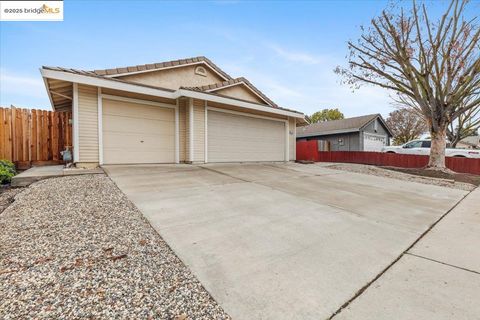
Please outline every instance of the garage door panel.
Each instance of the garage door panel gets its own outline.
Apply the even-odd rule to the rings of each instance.
[[[171,157],[169,157],[164,154],[163,155],[157,150],[130,152],[126,153],[124,148],[119,149],[110,149],[104,160],[108,164],[126,164],[149,163],[168,163],[172,162]],[[137,156],[138,152],[142,152],[142,157],[140,158]],[[121,163],[116,159],[122,159]]]
[[[119,132],[142,133],[162,135],[172,135],[175,127],[174,122],[170,121],[164,121],[148,119],[140,119],[124,117],[119,117],[112,115],[105,115],[104,118],[104,127],[103,125],[105,131]]]
[[[209,110],[207,115],[208,123],[208,158],[209,162],[236,162],[259,161],[285,161],[285,123],[282,121],[277,121],[221,112],[217,111]]]
[[[235,136],[231,133],[225,135],[221,132],[216,133],[214,132],[212,133],[208,132],[212,135],[218,134],[217,141],[221,141],[226,143],[231,141],[232,142],[240,142],[244,141],[249,138],[252,140],[260,138],[255,134],[251,135]],[[279,143],[283,145],[285,141],[284,142],[284,138],[270,137],[269,137],[265,135],[262,138],[263,142],[269,142],[278,144]],[[279,147],[274,145],[270,146],[266,143],[257,143],[254,145],[250,147],[261,146],[261,148],[266,148],[271,147],[276,149]],[[259,134],[262,132],[258,132]],[[285,133],[282,134],[285,135]]]
[[[175,110],[172,108],[168,108],[121,101],[104,100],[103,107],[103,142],[104,164],[111,164],[146,163],[171,163],[175,162]]]
[[[172,108],[167,108],[159,106],[154,106],[129,102],[120,101],[104,99],[103,106],[104,111],[103,114],[108,115],[123,116],[131,118],[146,119],[165,120],[167,119],[173,121],[174,119],[174,114],[172,114]],[[132,108],[132,105],[136,107]]]
[[[386,136],[382,136],[375,134],[364,132],[364,151],[377,152],[381,152],[381,150],[387,143],[387,138]]]
[[[166,150],[173,152],[175,147],[174,142],[174,137],[171,137],[170,141],[164,141],[163,137],[156,135],[139,134],[123,133],[119,133],[114,135],[106,135],[103,140],[104,140],[105,149],[110,148],[115,148],[128,146],[132,149],[143,149],[147,150],[151,148],[158,148]]]

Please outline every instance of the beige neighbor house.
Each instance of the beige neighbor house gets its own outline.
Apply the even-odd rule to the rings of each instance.
[[[303,113],[279,107],[245,78],[232,78],[204,56],[180,60],[112,69],[87,71],[54,67],[42,67],[41,71],[53,110],[71,110],[73,121],[73,159],[78,167],[92,167],[105,164],[173,163],[238,162],[259,161],[295,161],[296,125],[305,122]]]

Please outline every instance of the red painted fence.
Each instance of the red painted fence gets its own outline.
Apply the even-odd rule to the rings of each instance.
[[[335,162],[352,163],[367,164],[381,166],[389,166],[405,168],[420,168],[426,166],[428,162],[428,156],[418,155],[410,155],[389,153],[371,152],[335,151],[328,152],[324,151],[318,151],[317,140],[311,140],[309,141],[298,141],[296,144],[296,156],[297,160],[303,160],[321,162]],[[446,157],[446,163],[447,167],[454,171],[464,173],[468,173],[480,175],[480,159],[461,158],[453,157]]]

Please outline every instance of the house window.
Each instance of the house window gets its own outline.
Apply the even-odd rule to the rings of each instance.
[[[206,69],[202,66],[197,66],[195,69],[195,74],[206,77],[207,75]]]

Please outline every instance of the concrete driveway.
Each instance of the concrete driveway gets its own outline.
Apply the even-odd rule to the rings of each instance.
[[[198,278],[212,295],[234,319],[326,319],[333,314],[404,252],[425,230],[463,197],[467,192],[447,188],[327,169],[317,165],[287,164],[212,164],[199,166],[179,165],[106,166],[106,172],[146,216],[154,227]]]

